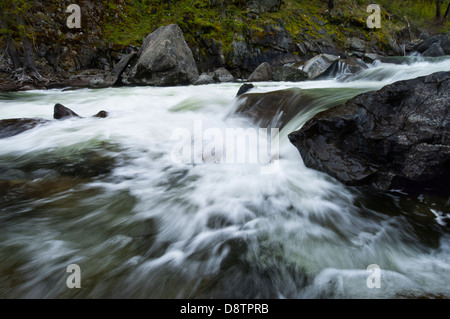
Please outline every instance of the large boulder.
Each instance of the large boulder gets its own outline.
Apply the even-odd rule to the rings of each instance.
[[[220,67],[213,72],[213,79],[217,82],[232,82],[234,81],[234,77],[233,76],[226,68],[222,67]]]
[[[273,80],[273,70],[272,66],[268,63],[264,62],[258,66],[248,78],[248,81],[255,81],[253,82],[262,81],[269,81]]]
[[[433,43],[427,50],[423,52],[423,56],[430,57],[435,57],[444,56],[445,54],[445,53],[439,44],[440,43]]]
[[[326,54],[320,54],[305,62],[303,69],[303,71],[307,73],[310,80],[316,79],[317,78],[328,70],[333,64],[335,62],[339,60],[339,57],[337,56]]]
[[[80,116],[70,109],[59,103],[56,103],[54,107],[54,113],[53,118],[56,119],[60,120],[61,119],[65,119],[73,117],[80,117]]]
[[[439,43],[439,37],[435,36],[431,37],[426,38],[424,41],[423,41],[418,44],[415,49],[416,49],[417,52],[422,53],[429,49],[431,45],[435,43]]]
[[[364,93],[348,101],[344,104],[320,113],[307,122],[301,129],[290,134],[289,139],[298,149],[306,166],[328,173],[347,185],[366,185],[377,190],[402,189],[417,189],[432,188],[450,191],[450,72],[439,72],[428,76],[394,83],[376,91]]]
[[[161,27],[146,37],[142,46],[138,54],[139,58],[128,76],[122,82],[133,85],[171,86],[178,85],[187,85],[195,82],[199,76],[197,67],[191,51],[184,39],[183,34],[179,26],[175,24]]]
[[[436,36],[424,38],[421,42],[416,45],[415,50],[420,53],[423,53],[425,56],[425,52],[432,48],[433,44],[435,47],[431,52],[435,51],[434,52],[440,51],[435,44],[439,45],[445,55],[450,55],[450,37],[446,35],[436,35]],[[437,56],[441,55],[441,52],[439,52]],[[435,55],[431,55],[427,54],[427,56],[433,56]]]

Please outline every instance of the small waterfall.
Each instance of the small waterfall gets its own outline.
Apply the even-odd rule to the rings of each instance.
[[[405,56],[406,56],[406,44],[400,44],[400,48],[402,49],[402,55]]]

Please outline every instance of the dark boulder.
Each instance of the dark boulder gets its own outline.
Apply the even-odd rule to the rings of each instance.
[[[120,77],[128,65],[134,61],[137,57],[137,52],[133,52],[128,54],[121,58],[121,60],[117,63],[109,74],[105,77],[104,82],[100,85],[99,86],[103,87],[107,87],[112,86],[117,83],[120,82]]]
[[[447,35],[436,35],[436,36],[425,38],[423,41],[416,45],[415,49],[417,52],[425,54],[426,51],[430,49],[434,44],[438,44],[442,50],[444,54],[441,55],[449,55],[450,55],[450,37]],[[435,46],[434,51],[436,52],[438,48]],[[435,55],[426,55],[427,56],[437,56]],[[439,54],[441,53],[440,51]]]
[[[21,133],[34,128],[39,125],[47,123],[48,121],[43,119],[37,118],[17,118],[15,119],[8,119],[0,120],[0,138],[5,138],[17,135]]]
[[[243,94],[247,92],[253,88],[254,88],[254,85],[250,83],[246,83],[242,85],[239,89],[237,93],[236,97],[238,97]]]
[[[73,117],[80,117],[79,115],[74,112],[70,109],[61,104],[57,103],[54,107],[54,113],[53,118],[56,119],[65,119]]]
[[[54,113],[53,118],[58,120],[71,118],[74,117],[81,118],[81,116],[80,116],[70,109],[59,103],[56,103],[54,107]],[[103,110],[97,113],[92,117],[105,118],[108,116],[108,112],[107,112]]]
[[[306,166],[328,173],[347,185],[365,185],[377,190],[402,189],[434,189],[450,191],[450,72],[439,72],[428,76],[394,83],[385,87],[378,91],[363,93],[341,105],[320,113],[311,119],[299,130],[289,134],[289,139],[298,149]]]
[[[423,56],[430,57],[435,57],[444,56],[445,54],[439,43],[433,43],[427,50],[423,52]]]
[[[101,111],[100,111],[92,117],[105,118],[108,116],[108,112],[107,112],[103,110]]]
[[[14,136],[34,128],[39,125],[47,123],[51,121],[45,119],[39,118],[14,118],[12,119],[6,119],[0,120],[0,139]],[[54,113],[53,118],[55,119],[62,120],[74,117],[81,118],[81,117],[70,109],[61,104],[57,103],[54,107]],[[105,118],[108,116],[108,112],[102,110],[97,113],[92,117]]]
[[[415,49],[416,49],[417,52],[422,53],[424,52],[431,47],[431,45],[435,43],[439,43],[439,37],[435,36],[434,36],[426,39],[418,44]]]

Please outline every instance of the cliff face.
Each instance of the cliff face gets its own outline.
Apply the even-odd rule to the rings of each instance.
[[[361,56],[366,53],[401,55],[403,51],[399,44],[404,42],[401,34],[416,35],[414,29],[396,33],[392,31],[402,27],[401,23],[394,28],[368,29],[366,23],[367,16],[366,4],[357,5],[360,1],[349,0],[337,2],[334,9],[328,9],[326,2],[265,0],[155,1],[142,0],[131,3],[125,0],[105,1],[79,0],[77,4],[81,10],[81,28],[70,28],[66,25],[71,12],[66,9],[72,1],[41,0],[33,2],[27,14],[28,25],[35,50],[36,66],[40,73],[56,86],[65,86],[68,82],[95,83],[96,77],[109,73],[125,54],[138,51],[143,38],[161,26],[175,23],[179,25],[191,50],[200,73],[224,67],[231,71],[235,77],[248,77],[263,61],[275,66],[302,61],[321,53],[338,55],[342,57]],[[4,60],[0,66],[4,80],[11,68]],[[387,17],[387,13],[382,10],[382,17]],[[6,43],[0,43],[3,48]],[[406,50],[411,46],[405,45]]]

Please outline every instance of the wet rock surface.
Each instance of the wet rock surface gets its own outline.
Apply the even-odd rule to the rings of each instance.
[[[299,151],[306,166],[325,172],[348,185],[364,185],[377,190],[385,190],[401,188],[408,189],[432,189],[449,193],[450,187],[450,72],[439,72],[428,76],[394,83],[376,91],[362,94],[341,105],[320,113],[307,122],[301,129],[289,135],[289,139]]]

